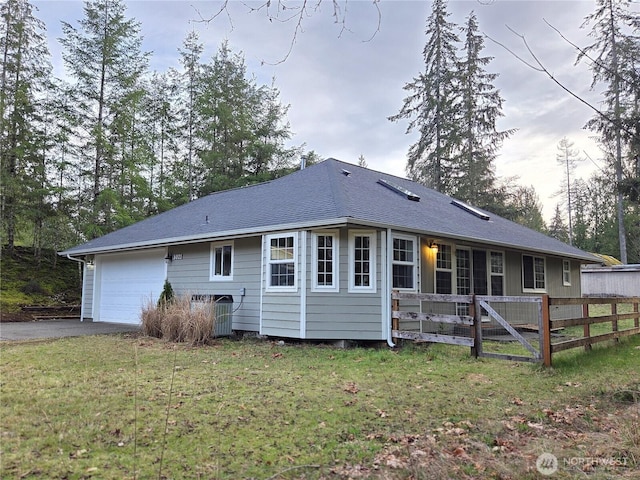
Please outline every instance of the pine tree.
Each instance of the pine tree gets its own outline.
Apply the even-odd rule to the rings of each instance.
[[[196,165],[197,159],[198,140],[197,133],[200,127],[199,111],[197,107],[197,103],[201,95],[202,73],[203,66],[201,62],[201,57],[203,50],[203,45],[200,41],[197,33],[193,31],[188,34],[179,50],[180,56],[180,62],[182,66],[180,95],[182,99],[178,113],[183,133],[182,140],[184,155],[184,160],[176,165],[176,177],[182,179],[184,183],[184,192],[176,191],[174,196],[178,204],[196,199],[196,179],[203,170]]]
[[[426,34],[427,42],[423,50],[425,70],[403,87],[409,92],[399,113],[388,118],[392,121],[410,118],[407,133],[418,130],[420,138],[410,148],[408,153],[407,172],[409,177],[443,193],[453,193],[451,156],[460,149],[461,136],[460,127],[457,121],[459,117],[459,84],[457,52],[458,37],[455,32],[456,25],[448,21],[447,0],[434,0],[431,14],[427,20]]]
[[[512,134],[515,130],[497,131],[496,124],[498,118],[503,116],[502,109],[503,98],[493,84],[498,74],[486,72],[485,67],[494,58],[482,56],[484,45],[483,36],[479,34],[475,13],[471,12],[463,29],[465,38],[464,51],[465,55],[459,66],[460,86],[461,95],[459,109],[459,128],[461,132],[459,152],[452,158],[454,173],[453,196],[467,202],[491,210],[495,207],[497,199],[494,160],[502,142]]]
[[[556,206],[553,217],[548,228],[550,236],[564,242],[568,242],[569,238],[568,230],[563,218],[560,208],[559,204],[556,204]]]
[[[21,224],[28,222],[34,226],[33,233],[38,236],[49,186],[46,176],[46,153],[47,147],[41,108],[44,92],[48,87],[51,69],[44,31],[44,24],[34,16],[33,7],[27,0],[8,0],[0,6],[0,50],[1,54],[0,99],[0,168],[2,180],[2,229],[6,237],[8,254],[12,255],[15,242]],[[34,244],[39,244],[34,236]]]
[[[627,242],[625,224],[624,200],[621,188],[624,176],[624,151],[629,148],[629,142],[632,135],[624,135],[630,130],[625,128],[630,105],[637,99],[639,87],[635,80],[638,74],[634,72],[630,78],[624,76],[626,65],[631,65],[631,71],[637,70],[637,52],[640,48],[640,43],[637,38],[632,36],[632,32],[636,32],[640,23],[640,16],[630,10],[631,0],[598,0],[595,12],[586,17],[583,27],[592,24],[591,36],[595,38],[594,42],[579,54],[578,61],[593,58],[590,65],[593,75],[592,88],[602,82],[605,87],[605,98],[602,113],[588,122],[587,127],[600,133],[603,142],[612,146],[612,162],[615,173],[618,233],[619,248],[621,261],[627,264]]]
[[[73,79],[72,92],[77,115],[81,127],[75,140],[81,147],[81,156],[90,160],[91,164],[81,167],[90,172],[91,184],[88,194],[89,207],[82,210],[86,215],[86,236],[93,238],[132,220],[126,218],[127,199],[122,199],[124,184],[128,183],[127,187],[129,200],[133,198],[133,190],[139,179],[135,158],[130,157],[135,148],[132,127],[139,112],[134,104],[140,97],[140,80],[146,70],[147,56],[141,52],[140,24],[125,17],[125,4],[120,0],[97,0],[85,2],[84,15],[77,28],[67,22],[63,22],[64,37],[60,40],[65,49],[63,56],[68,74]],[[116,177],[120,185],[114,183]]]

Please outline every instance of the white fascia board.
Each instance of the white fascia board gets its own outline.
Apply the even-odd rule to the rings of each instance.
[[[89,254],[108,253],[118,252],[128,250],[138,250],[159,247],[177,245],[197,243],[204,241],[221,241],[238,238],[256,236],[288,231],[295,231],[305,229],[323,228],[346,226],[349,220],[346,218],[339,218],[320,221],[265,226],[258,229],[242,229],[226,231],[205,233],[182,237],[174,237],[166,238],[144,242],[136,242],[103,247],[98,247],[83,249],[70,249],[62,252],[58,252],[58,255],[76,257]]]

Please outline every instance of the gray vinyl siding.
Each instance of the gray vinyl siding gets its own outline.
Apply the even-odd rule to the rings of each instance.
[[[175,246],[170,248],[171,254],[182,254],[182,259],[172,261],[168,267],[168,279],[177,295],[231,295],[234,301],[233,306],[234,310],[232,326],[232,330],[259,331],[260,301],[260,262],[261,240],[260,236],[233,240],[233,281],[218,281],[210,279],[210,256],[211,246],[210,242],[187,245]],[[243,299],[240,294],[241,287],[245,289],[246,294]]]
[[[334,339],[379,340],[387,338],[382,330],[382,301],[381,296],[385,293],[383,288],[384,284],[382,262],[387,260],[382,249],[382,240],[380,232],[376,232],[376,291],[364,293],[349,293],[349,234],[360,230],[342,228],[339,232],[338,270],[339,292],[324,292],[312,291],[313,283],[313,268],[312,261],[316,258],[313,251],[312,232],[306,232],[307,239],[306,270],[306,339]]]
[[[286,232],[296,236],[297,242],[296,268],[298,277],[296,291],[284,292],[267,291],[269,270],[268,255],[269,250],[266,244],[266,235],[264,239],[265,244],[261,256],[263,278],[262,279],[262,319],[260,333],[264,335],[293,338],[300,338],[301,300],[301,287],[302,283],[301,266],[302,246],[303,242],[300,232]]]
[[[85,263],[84,270],[82,308],[82,320],[92,320],[93,318],[94,288],[95,282],[95,270],[87,268]]]

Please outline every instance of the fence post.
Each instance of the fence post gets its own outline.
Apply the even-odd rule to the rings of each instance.
[[[545,367],[552,367],[551,336],[550,314],[549,305],[549,296],[545,294],[546,295],[542,295],[542,303],[541,314],[543,350],[542,352],[543,356],[543,360]]]
[[[482,341],[481,320],[481,316],[476,314],[482,310],[477,306],[476,294],[473,294],[472,299],[469,308],[469,315],[473,318],[473,322],[471,326],[470,332],[473,339],[473,345],[471,348],[471,355],[477,359],[482,353]]]
[[[590,325],[591,324],[587,323],[583,325],[583,335],[586,339],[590,337]],[[589,315],[589,305],[588,303],[584,303],[582,308],[583,312],[583,319],[587,319],[588,321]],[[592,349],[592,345],[590,343],[586,343],[584,347],[585,352],[586,351],[590,351]]]
[[[639,329],[640,325],[639,305],[639,303],[637,301],[633,303],[633,312],[635,313],[634,322],[634,326]]]
[[[611,306],[611,313],[614,317],[612,320],[612,332],[617,332],[618,330],[618,323],[617,314],[618,312],[617,303],[612,303]],[[617,337],[614,339],[615,343],[619,343],[619,338]]]
[[[399,311],[400,308],[399,303],[399,299],[395,298],[393,298],[393,294],[397,293],[398,292],[394,290],[393,292],[392,290],[392,303],[391,301],[392,309],[392,316],[391,325],[392,331],[397,330],[399,330],[399,319],[393,317],[393,312],[395,311]],[[394,343],[396,343],[397,337],[391,337],[394,339]]]

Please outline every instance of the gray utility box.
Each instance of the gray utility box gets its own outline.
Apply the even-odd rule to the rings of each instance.
[[[217,295],[214,297],[220,297],[214,299],[215,324],[214,329],[214,337],[228,336],[232,335],[233,300],[231,295]]]
[[[214,330],[212,333],[212,337],[232,336],[233,298],[231,295],[219,295],[197,294],[191,296],[191,308],[209,308],[214,317]]]

